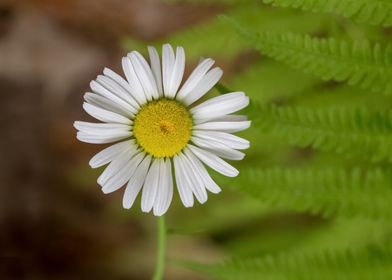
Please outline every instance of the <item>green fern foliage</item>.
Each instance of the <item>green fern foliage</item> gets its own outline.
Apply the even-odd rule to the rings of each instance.
[[[280,107],[273,105],[263,105],[253,102],[249,110],[250,119],[252,119],[257,130],[265,134],[269,133],[285,139],[292,144],[304,147],[310,146],[316,149],[346,154],[350,156],[360,156],[373,161],[387,160],[392,161],[392,111],[388,110],[383,110],[371,111],[365,108],[356,109],[340,108],[326,108],[314,109],[303,107],[294,107],[288,106]]]
[[[273,168],[263,169],[249,168],[247,169],[242,169],[239,177],[232,181],[228,180],[222,179],[222,183],[232,186],[255,197],[265,204],[272,206],[286,207],[292,210],[301,211],[306,211],[327,216],[338,215],[346,217],[358,216],[380,218],[392,217],[392,210],[389,203],[392,199],[392,175],[391,171],[377,168],[368,170],[363,170],[356,168],[350,171],[346,171],[338,168],[314,169],[291,169]]]
[[[312,73],[325,80],[344,81],[353,86],[358,86],[364,89],[370,89],[375,92],[380,92],[386,94],[392,94],[392,44],[383,47],[379,44],[371,45],[368,41],[354,42],[339,40],[332,38],[324,39],[314,38],[308,35],[303,35],[288,33],[283,34],[279,33],[269,32],[255,33],[243,27],[237,22],[224,16],[223,18],[237,28],[249,40],[253,41],[253,45],[257,48],[264,54],[279,61],[283,61],[295,68],[300,69],[307,73]]]
[[[383,280],[392,278],[392,253],[390,248],[380,248],[377,246],[371,246],[356,251],[348,250],[328,252],[302,253],[288,253],[257,258],[232,260],[222,264],[208,265],[189,263],[182,264],[189,268],[209,275],[216,279],[232,280],[236,279],[247,280],[261,279],[268,280],[279,280],[283,279],[300,280],[359,280],[363,279],[374,280]]]
[[[263,3],[275,5],[273,6],[286,7],[299,8],[305,11],[320,12],[324,12],[340,14],[357,22],[362,23],[369,23],[373,25],[392,26],[392,1],[384,0],[331,0],[263,0]]]
[[[258,47],[266,54],[278,60],[286,62],[294,67],[305,70],[305,72],[314,73],[325,80],[347,81],[349,85],[358,85],[365,90],[369,88],[377,92],[382,92],[389,95],[392,91],[392,46],[390,45],[383,49],[380,45],[371,46],[367,41],[350,43],[346,41],[339,41],[332,38],[326,39],[313,38],[309,36],[305,36],[292,34],[284,34],[262,33],[258,39]]]

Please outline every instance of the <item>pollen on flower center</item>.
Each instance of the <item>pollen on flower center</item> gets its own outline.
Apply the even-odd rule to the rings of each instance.
[[[172,157],[181,151],[186,145],[191,138],[192,130],[192,119],[188,110],[186,107],[177,101],[168,99],[159,99],[161,100],[152,101],[143,106],[137,114],[134,121],[133,133],[139,145],[148,153],[157,158],[166,157]]]

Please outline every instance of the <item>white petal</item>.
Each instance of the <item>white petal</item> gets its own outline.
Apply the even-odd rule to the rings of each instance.
[[[131,208],[133,204],[145,181],[146,176],[149,169],[149,167],[151,160],[151,156],[147,155],[137,168],[134,174],[130,179],[125,190],[123,198],[123,206],[126,210],[127,209]]]
[[[129,58],[127,57],[123,57],[122,60],[122,65],[124,72],[125,75],[128,81],[130,91],[131,90],[132,95],[138,103],[140,105],[142,105],[147,102],[146,96],[145,96],[143,88],[138,78],[134,68]]]
[[[128,103],[109,90],[107,89],[102,85],[96,81],[90,81],[90,86],[94,93],[98,94],[112,101],[117,104],[123,108],[128,112],[129,112],[129,115],[134,116],[134,112],[136,112],[135,108],[134,108]]]
[[[133,175],[137,167],[144,157],[144,152],[137,153],[134,157],[124,164],[124,166],[118,170],[118,172],[108,179],[105,183],[102,189],[103,193],[107,194],[113,192],[117,190],[127,183],[129,180]]]
[[[135,71],[144,90],[144,93],[148,101],[149,100],[156,99],[159,97],[158,90],[156,84],[155,79],[150,67],[144,58],[141,54],[135,51],[134,51],[130,53],[129,52],[128,57],[131,61]]]
[[[85,102],[84,101],[83,107],[86,112],[93,117],[101,121],[105,122],[114,123],[131,124],[132,122],[130,119],[116,113],[105,110],[98,107]]]
[[[106,183],[108,179],[115,175],[125,164],[127,162],[137,153],[137,146],[133,144],[130,145],[126,147],[125,147],[123,151],[114,158],[99,177],[97,181],[99,185],[103,186]]]
[[[207,105],[213,105],[218,103],[218,104],[222,102],[233,101],[233,99],[236,99],[246,97],[245,93],[243,92],[231,92],[233,93],[229,93],[217,96],[213,98],[209,99],[201,104],[195,107],[203,107]]]
[[[197,120],[205,120],[217,118],[235,112],[244,108],[249,104],[249,98],[242,92],[235,92],[215,97],[210,99],[191,109],[191,113],[193,114],[193,118]]]
[[[168,209],[172,200],[173,194],[173,183],[171,169],[171,162],[169,158],[164,161],[162,160],[160,164],[160,176],[159,185],[156,198],[154,204],[153,212],[155,216],[160,216],[164,214]]]
[[[207,193],[202,180],[201,179],[192,167],[192,166],[187,157],[186,157],[181,153],[180,152],[179,156],[182,162],[182,166],[185,177],[194,194],[198,201],[202,204],[206,202],[208,197]]]
[[[90,104],[105,110],[117,113],[118,114],[125,116],[129,116],[131,115],[129,111],[119,105],[108,99],[99,95],[95,94],[96,93],[86,92],[84,96],[85,101]]]
[[[190,144],[187,145],[190,149],[200,160],[213,169],[222,174],[229,177],[234,177],[238,175],[238,170],[217,156],[212,153],[202,149],[196,147]]]
[[[158,187],[159,183],[160,173],[160,163],[161,159],[154,159],[146,177],[143,189],[142,194],[141,208],[143,212],[150,212],[154,204],[157,194]]]
[[[154,47],[149,46],[148,49],[150,59],[150,63],[151,67],[158,89],[159,96],[162,96],[163,94],[162,78],[161,67],[160,59],[159,55],[157,51]]]
[[[167,195],[165,203],[166,206],[164,207],[166,208],[165,212],[166,212],[172,201],[173,195],[173,187],[174,183],[173,180],[172,163],[171,159],[166,159],[166,163],[167,167],[166,168],[168,182],[168,186],[169,192],[168,190]]]
[[[235,161],[242,160],[245,156],[246,155],[242,152],[238,151],[234,149],[229,148],[225,149],[208,149],[207,147],[207,150],[220,157],[225,159],[232,160],[237,160]]]
[[[136,101],[132,98],[129,92],[116,82],[112,79],[106,76],[102,75],[98,75],[97,79],[96,80],[100,85],[120,99],[120,100],[124,102],[125,103],[120,103],[125,105],[122,106],[129,108],[130,106],[130,109],[133,114],[137,113],[137,112],[140,107]]]
[[[165,199],[166,195],[166,178],[164,177],[166,174],[166,166],[164,162],[164,159],[160,159],[162,160],[159,160],[159,176],[158,183],[157,192],[153,207],[153,212],[156,217],[159,209],[160,210],[162,204]]]
[[[198,84],[202,79],[207,72],[212,66],[214,64],[214,60],[213,60],[209,58],[208,59],[204,59],[194,70],[184,84],[178,93],[176,98],[180,100],[181,100],[191,92]]]
[[[174,166],[174,170],[176,181],[176,185],[182,202],[185,207],[191,207],[194,205],[194,201],[191,189],[187,182],[186,178],[185,180],[185,175],[183,171],[183,168],[181,164],[181,159],[177,156],[176,155],[173,159]]]
[[[132,90],[128,82],[119,75],[113,71],[107,68],[105,68],[103,72],[105,76],[106,76],[110,78],[118,84],[125,90],[126,94],[126,95],[123,96],[125,99],[127,101],[134,107],[137,109],[141,108],[132,95]]]
[[[183,102],[188,106],[198,100],[211,90],[220,79],[222,77],[223,71],[219,68],[218,67],[209,71],[202,79],[192,91],[184,97]]]
[[[132,134],[132,132],[128,132],[120,131],[118,132],[111,132],[110,134],[102,135],[93,134],[89,134],[82,132],[77,132],[77,139],[83,142],[95,144],[103,144],[116,142],[130,137]]]
[[[169,88],[167,93],[166,96],[170,98],[174,98],[177,92],[182,80],[184,72],[185,66],[185,53],[183,48],[181,47],[177,47],[176,53],[176,57],[172,73],[171,74],[171,78]]]
[[[174,93],[170,93],[170,88],[171,80],[175,62],[175,58],[173,49],[172,49],[171,45],[167,44],[164,44],[162,48],[162,73],[163,83],[164,95],[167,97],[173,96],[176,94]]]
[[[98,153],[89,161],[89,165],[93,168],[97,168],[106,164],[110,162],[125,149],[130,145],[134,144],[134,140],[129,140],[123,142],[117,143],[108,147],[104,149]]]
[[[240,137],[237,136],[229,133],[216,131],[212,131],[194,130],[193,135],[205,140],[209,141],[213,141],[221,143],[231,148],[240,150],[243,149],[248,149],[250,145],[249,141]]]
[[[213,121],[211,122],[207,122],[200,124],[195,125],[192,129],[199,130],[209,130],[226,132],[231,133],[238,132],[246,129],[250,127],[251,123],[251,121],[225,121],[227,122],[221,121]]]
[[[202,139],[195,136],[193,137],[192,138],[192,142],[198,146],[204,148],[220,157],[231,160],[241,160],[244,158],[245,154],[241,152],[231,148],[224,144],[215,141]]]
[[[193,167],[198,174],[202,180],[206,189],[213,193],[219,193],[221,190],[219,186],[215,183],[208,173],[206,169],[196,156],[187,148],[184,151],[184,153],[187,157],[191,163]]]
[[[129,125],[114,123],[93,123],[81,121],[75,121],[74,123],[74,127],[80,131],[81,131],[87,134],[106,134],[107,132],[126,131],[130,131],[131,127]]]

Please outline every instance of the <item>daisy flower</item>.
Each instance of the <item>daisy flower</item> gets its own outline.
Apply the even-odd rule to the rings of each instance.
[[[177,47],[175,54],[170,44],[165,44],[162,49],[162,62],[156,49],[152,47],[148,48],[150,64],[138,51],[131,51],[127,56],[122,58],[122,66],[126,79],[107,68],[90,85],[92,91],[85,94],[83,108],[90,115],[102,123],[94,123],[77,121],[73,124],[77,130],[77,139],[83,142],[98,144],[115,143],[95,155],[89,163],[92,168],[108,165],[97,181],[104,193],[111,193],[126,185],[123,200],[123,207],[129,209],[133,204],[137,196],[141,191],[141,208],[144,213],[153,210],[154,215],[161,216],[167,211],[172,200],[174,184],[176,185],[180,198],[185,207],[193,207],[195,197],[201,204],[207,201],[207,190],[218,194],[221,190],[207,172],[206,166],[226,176],[235,177],[240,173],[223,159],[242,160],[245,154],[240,151],[249,147],[249,141],[231,134],[248,128],[250,123],[245,116],[232,114],[248,106],[249,98],[242,92],[234,92],[215,97],[198,104],[196,102],[212,89],[221,77],[223,72],[219,67],[212,68],[214,61],[208,58],[200,62],[181,87],[185,65],[185,55],[183,47]]]

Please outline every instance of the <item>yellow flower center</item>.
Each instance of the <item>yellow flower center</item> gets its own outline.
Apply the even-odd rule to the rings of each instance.
[[[133,132],[138,144],[148,153],[157,158],[166,157],[172,157],[181,151],[186,145],[191,138],[192,130],[192,118],[187,108],[178,101],[166,99],[155,100],[144,105],[137,114],[134,121]]]

